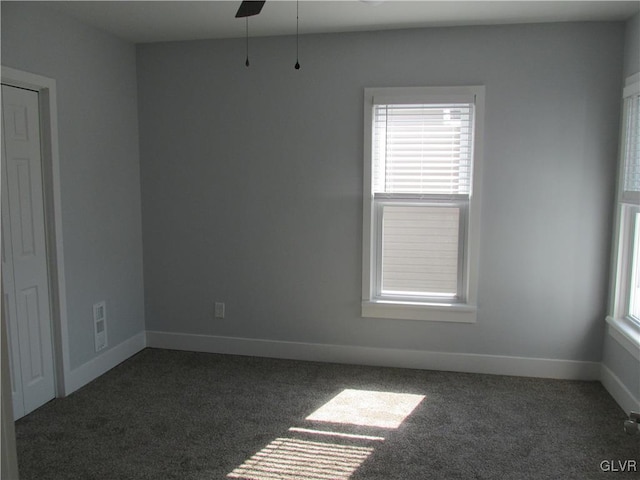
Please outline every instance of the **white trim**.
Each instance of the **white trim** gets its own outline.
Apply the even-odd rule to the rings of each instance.
[[[8,340],[8,333],[4,317],[5,309],[0,307],[0,371],[1,369],[0,381],[0,478],[18,478],[18,468],[12,395],[11,378],[11,373],[9,365]],[[2,292],[0,299],[5,297]]]
[[[609,315],[606,320],[609,325],[608,334],[613,338],[632,355],[635,359],[640,361],[640,328],[634,325],[630,320],[622,319],[615,319]]]
[[[430,93],[428,90],[435,87],[389,87],[391,88],[377,88],[370,89],[373,93],[372,101],[373,105],[397,104],[414,104],[425,103],[432,104],[436,103],[451,104],[474,103],[474,92],[467,87],[436,87],[438,89],[436,93]]]
[[[110,370],[116,366],[147,347],[146,333],[143,331],[116,346],[111,348],[103,353],[70,372],[68,376],[67,387],[68,385],[67,395],[77,390]]]
[[[640,399],[636,398],[634,395],[624,384],[606,365],[602,364],[601,369],[600,381],[607,391],[624,411],[627,414],[633,411],[640,412]]]
[[[68,394],[67,378],[70,368],[68,337],[64,251],[63,244],[60,167],[58,141],[57,87],[55,79],[7,67],[1,66],[1,83],[13,86],[38,91],[42,126],[41,130],[43,157],[43,184],[45,196],[45,213],[49,251],[48,256],[51,296],[52,320],[53,324],[56,380],[56,396],[64,396]]]
[[[364,140],[363,153],[363,228],[362,233],[363,237],[362,258],[362,298],[363,302],[371,300],[373,282],[376,277],[376,268],[372,253],[375,243],[373,236],[375,235],[373,227],[375,224],[373,202],[374,197],[373,192],[373,175],[372,146],[373,138],[372,131],[373,99],[374,95],[369,90],[365,88],[364,93],[364,127],[363,136]]]
[[[361,313],[362,317],[371,318],[391,318],[409,320],[418,320],[465,323],[475,323],[477,315],[477,307],[467,304],[436,304],[432,303],[428,304],[421,303],[374,301],[363,301]]]
[[[631,277],[631,267],[633,252],[635,232],[635,225],[634,216],[640,210],[638,206],[624,204],[620,202],[616,208],[616,230],[614,231],[613,268],[612,274],[613,282],[611,306],[610,308],[611,316],[615,318],[620,318],[624,316],[628,313],[628,309],[630,297]]]
[[[293,342],[153,331],[147,331],[147,347],[202,352],[338,363],[474,373],[580,380],[600,380],[600,362],[595,362],[474,354],[439,352],[369,347]]]

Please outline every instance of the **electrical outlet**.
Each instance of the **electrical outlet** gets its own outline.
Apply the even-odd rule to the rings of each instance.
[[[97,352],[103,349],[107,346],[107,328],[106,302],[102,301],[93,305],[94,336],[95,351]]]
[[[224,302],[215,302],[214,314],[214,318],[219,319],[224,319],[225,317],[225,306]]]

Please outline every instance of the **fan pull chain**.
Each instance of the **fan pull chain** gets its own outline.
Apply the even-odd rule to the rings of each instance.
[[[249,36],[248,17],[245,17],[246,21],[246,57],[245,66],[248,67],[250,66],[249,57]]]
[[[294,68],[297,70],[301,69],[300,68],[299,59],[298,61],[299,53],[299,0],[296,0],[296,63]]]

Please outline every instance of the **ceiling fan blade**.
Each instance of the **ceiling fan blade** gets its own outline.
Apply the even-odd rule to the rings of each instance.
[[[264,5],[266,0],[260,1],[254,1],[251,0],[247,1],[242,1],[242,2],[235,16],[237,18],[247,17],[256,15],[260,13]]]

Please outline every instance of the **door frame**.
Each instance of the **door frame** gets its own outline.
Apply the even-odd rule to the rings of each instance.
[[[57,92],[55,79],[7,67],[1,66],[1,84],[32,90],[38,93],[40,124],[45,230],[47,250],[47,261],[50,296],[50,310],[52,327],[55,385],[55,397],[63,397],[72,391],[68,383],[70,367],[67,314],[64,252],[63,245],[60,176],[60,164],[58,150]],[[1,328],[5,328],[4,321]]]

